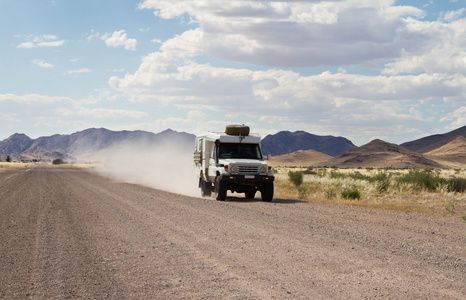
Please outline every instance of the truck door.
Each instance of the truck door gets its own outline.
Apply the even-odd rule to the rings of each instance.
[[[214,145],[212,148],[208,164],[209,164],[208,171],[209,181],[214,182],[215,180],[216,175],[217,157],[217,149],[218,149],[217,145]]]

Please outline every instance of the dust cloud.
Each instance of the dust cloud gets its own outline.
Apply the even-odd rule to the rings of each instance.
[[[136,142],[124,143],[110,147],[93,156],[93,161],[97,162],[96,169],[101,175],[123,182],[138,184],[179,194],[196,197],[200,197],[200,190],[198,187],[198,180],[195,173],[195,168],[193,158],[194,146],[187,146],[186,143],[166,142],[156,145],[141,141]]]

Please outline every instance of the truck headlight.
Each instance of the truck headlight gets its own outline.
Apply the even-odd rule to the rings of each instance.
[[[233,173],[237,173],[238,171],[238,166],[233,165],[233,166],[230,167],[230,172]]]
[[[266,166],[262,166],[259,168],[259,172],[262,173],[266,173],[267,171],[267,167]]]

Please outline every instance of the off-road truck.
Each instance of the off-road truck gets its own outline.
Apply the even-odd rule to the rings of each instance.
[[[249,132],[249,127],[244,125],[227,125],[225,132],[207,132],[196,136],[195,145],[194,160],[202,196],[210,196],[214,189],[215,195],[216,200],[225,201],[228,191],[239,193],[244,193],[246,198],[254,198],[257,191],[260,191],[262,201],[272,201],[274,192],[274,176],[272,168],[265,162],[261,149],[261,138],[259,134]]]

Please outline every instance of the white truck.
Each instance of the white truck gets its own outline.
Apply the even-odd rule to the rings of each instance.
[[[274,174],[272,169],[265,161],[261,149],[261,138],[259,134],[255,133],[249,133],[249,127],[244,125],[229,125],[224,132],[207,132],[196,136],[195,145],[194,160],[196,167],[196,173],[199,178],[199,184],[202,196],[210,196],[213,189],[215,192],[215,198],[223,202],[226,198],[228,190],[239,193],[245,193],[246,198],[254,198],[257,191],[261,191],[261,197],[262,201],[272,201],[274,192]]]

